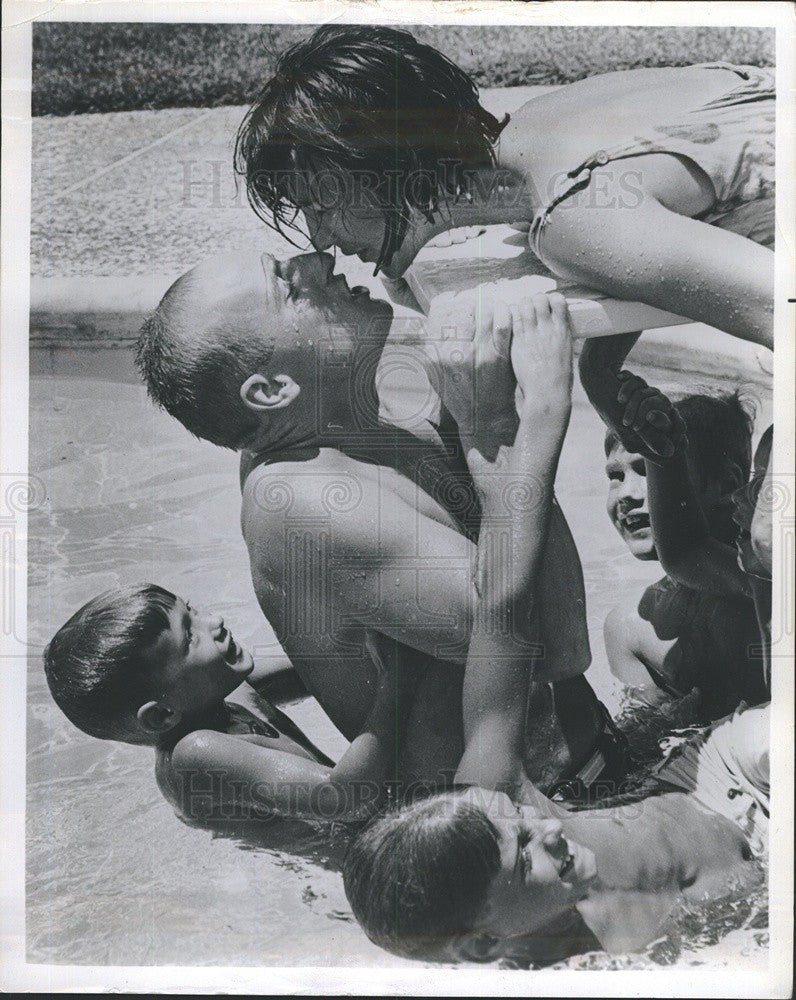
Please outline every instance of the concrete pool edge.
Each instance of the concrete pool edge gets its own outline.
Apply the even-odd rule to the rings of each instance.
[[[51,278],[31,276],[29,347],[34,350],[130,348],[134,346],[141,324],[177,276],[117,276]],[[705,375],[722,375],[769,384],[773,373],[773,356],[771,352],[701,324],[688,324],[646,331],[631,354],[634,361],[674,371]]]

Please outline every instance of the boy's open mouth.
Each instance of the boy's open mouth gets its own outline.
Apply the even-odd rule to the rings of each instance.
[[[644,513],[634,513],[625,514],[621,519],[622,526],[628,531],[632,533],[641,530],[650,528],[650,518],[648,514]]]
[[[565,878],[572,870],[574,866],[574,856],[571,852],[567,843],[566,854],[559,869],[559,878]]]
[[[222,645],[226,639],[226,646],[222,651],[222,656],[226,663],[233,666],[240,658],[242,651],[227,628],[224,628],[217,641]]]

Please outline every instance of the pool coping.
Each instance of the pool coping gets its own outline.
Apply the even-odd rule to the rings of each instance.
[[[31,276],[29,347],[34,351],[57,351],[77,349],[133,349],[142,323],[177,276],[144,275],[52,278]],[[773,352],[700,324],[685,325],[646,331],[633,351],[633,360],[674,371],[711,375],[722,375],[770,385],[773,371]]]

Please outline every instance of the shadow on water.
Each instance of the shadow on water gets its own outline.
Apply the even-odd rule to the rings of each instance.
[[[207,832],[212,840],[226,840],[242,851],[261,851],[272,855],[277,865],[288,870],[304,861],[333,872],[340,872],[347,848],[352,838],[365,823],[352,824],[319,822],[269,815],[260,818],[244,820],[215,820],[191,823],[181,820],[185,825]]]

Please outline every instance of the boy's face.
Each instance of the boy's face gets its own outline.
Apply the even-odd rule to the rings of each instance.
[[[597,875],[596,859],[591,850],[567,836],[559,819],[541,817],[533,807],[515,804],[508,798],[492,793],[481,808],[497,830],[501,861],[501,867],[490,885],[477,922],[477,930],[503,941],[523,937],[561,915],[586,896]]]
[[[645,461],[641,455],[627,452],[620,443],[616,443],[609,452],[606,463],[606,472],[609,482],[607,501],[607,512],[614,526],[633,555],[639,560],[654,560],[658,558],[654,542],[647,501],[647,485]]]
[[[250,674],[254,666],[252,655],[237,644],[220,616],[213,614],[202,615],[179,597],[169,616],[171,626],[160,635],[147,654],[147,659],[153,666],[158,687],[153,693],[160,704],[166,705],[182,718],[198,717],[214,708]]]

